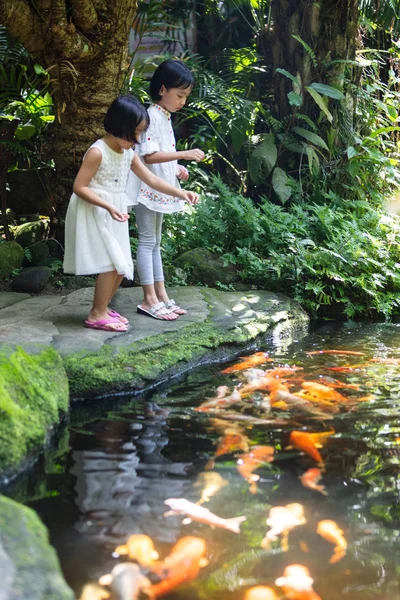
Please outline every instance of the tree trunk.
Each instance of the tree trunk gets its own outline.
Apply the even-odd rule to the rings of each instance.
[[[0,190],[1,208],[2,222],[5,236],[7,241],[12,241],[12,236],[8,227],[7,206],[7,192],[6,185],[8,168],[10,167],[13,158],[13,154],[10,148],[4,144],[0,144]],[[12,121],[0,120],[0,142],[12,141],[19,123],[19,119],[13,119]]]
[[[321,0],[317,3],[310,0],[295,2],[291,0],[272,0],[272,32],[268,34],[271,51],[275,106],[277,118],[283,118],[291,112],[286,94],[293,88],[291,82],[280,74],[274,75],[277,67],[285,69],[298,78],[300,89],[315,81],[342,88],[344,84],[343,76],[346,65],[343,63],[327,66],[333,60],[354,60],[358,41],[358,0]],[[304,46],[292,36],[297,35],[310,47],[311,51],[307,51]]]
[[[71,0],[67,3],[63,0],[37,0],[33,2],[22,0],[0,0],[0,22],[6,26],[12,36],[24,45],[37,61],[50,72],[56,122],[48,141],[50,155],[55,161],[55,170],[52,181],[48,183],[55,211],[55,223],[62,222],[71,191],[73,181],[84,153],[91,143],[103,135],[103,119],[107,108],[120,91],[128,64],[128,35],[136,10],[136,0]]]

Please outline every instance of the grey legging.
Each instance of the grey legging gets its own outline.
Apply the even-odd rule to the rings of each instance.
[[[141,285],[151,285],[155,282],[164,280],[160,248],[163,214],[149,209],[144,205],[140,203],[135,206],[136,225],[137,223],[139,241],[137,250],[136,261],[136,267],[138,272]]]

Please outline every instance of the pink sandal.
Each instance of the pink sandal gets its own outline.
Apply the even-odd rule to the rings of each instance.
[[[129,320],[125,317],[121,315],[116,311],[112,309],[108,309],[107,311],[109,316],[112,318],[118,319],[121,322],[125,324],[129,324]]]
[[[85,320],[84,325],[87,328],[112,332],[120,333],[128,331],[128,325],[115,318],[106,319],[94,321]]]

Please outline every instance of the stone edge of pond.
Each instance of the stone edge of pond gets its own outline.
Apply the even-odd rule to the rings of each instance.
[[[0,496],[0,558],[1,598],[25,598],[31,600],[74,600],[75,596],[64,580],[56,552],[49,542],[47,529],[34,511],[3,496]]]
[[[118,349],[110,345],[106,345],[96,352],[84,351],[62,357],[69,381],[71,400],[101,397],[122,392],[127,394],[140,392],[150,388],[155,384],[182,374],[201,364],[223,361],[233,357],[247,344],[281,324],[285,324],[291,329],[304,326],[309,323],[309,318],[298,303],[282,295],[259,292],[260,300],[257,308],[251,310],[249,315],[238,320],[231,314],[224,314],[224,304],[219,301],[224,295],[216,290],[204,289],[202,293],[208,305],[210,312],[209,317],[202,322],[189,324],[181,329],[150,336]]]

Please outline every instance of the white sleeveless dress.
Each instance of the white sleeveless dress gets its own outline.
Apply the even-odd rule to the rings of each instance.
[[[91,275],[115,270],[129,279],[133,279],[133,265],[130,244],[128,222],[121,222],[114,220],[106,209],[89,203],[72,193],[67,212],[65,228],[65,241],[64,272],[79,275]],[[101,139],[95,142],[89,149],[94,147],[99,149],[102,155],[102,160],[98,170],[88,187],[98,194],[101,198],[114,205],[121,213],[127,213],[127,200],[126,191],[127,181],[134,153],[133,149],[125,150],[121,154],[114,151]]]

